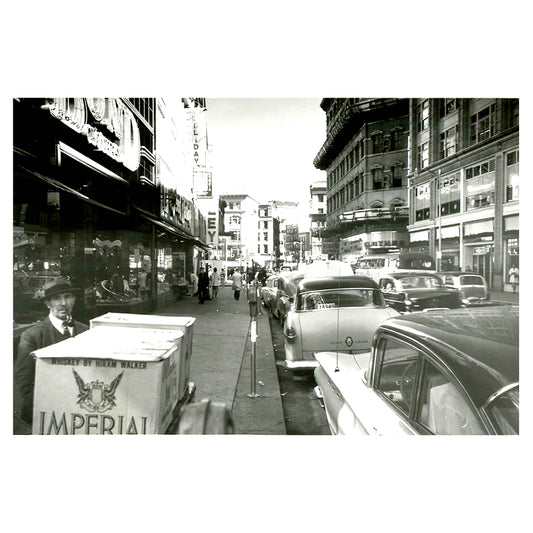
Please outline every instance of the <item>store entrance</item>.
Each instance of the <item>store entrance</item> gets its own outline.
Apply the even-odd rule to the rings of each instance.
[[[493,267],[494,245],[484,245],[482,246],[478,246],[474,248],[473,261],[473,271],[484,277],[490,288],[493,284]]]

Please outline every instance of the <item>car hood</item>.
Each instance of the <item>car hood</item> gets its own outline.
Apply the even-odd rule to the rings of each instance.
[[[326,309],[318,311],[307,311],[295,313],[297,317],[300,327],[303,351],[311,351],[315,352],[336,350],[345,351],[358,351],[370,349],[371,341],[378,326],[387,318],[398,315],[397,311],[385,306],[384,308],[352,308]],[[349,344],[351,338],[352,344]]]

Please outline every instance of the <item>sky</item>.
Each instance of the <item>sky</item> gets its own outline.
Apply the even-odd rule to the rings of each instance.
[[[214,194],[245,193],[261,203],[271,200],[294,201],[308,206],[310,198],[309,187],[312,182],[326,179],[326,172],[317,170],[313,165],[313,160],[326,138],[326,115],[320,107],[321,98],[207,98],[207,125],[208,141],[212,151],[213,181]]]

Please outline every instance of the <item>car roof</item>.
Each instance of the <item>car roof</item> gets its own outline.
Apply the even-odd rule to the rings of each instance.
[[[371,278],[364,276],[358,276],[353,275],[349,276],[334,276],[311,278],[305,278],[300,281],[298,286],[300,291],[321,290],[339,288],[357,288],[374,289],[379,290],[378,286]]]
[[[420,277],[420,276],[437,277],[440,281],[440,277],[433,271],[415,270],[410,271],[392,272],[382,276],[383,278],[390,277],[396,279],[400,279],[402,278],[415,276]]]
[[[475,404],[480,408],[492,394],[508,384],[518,382],[519,374],[519,306],[503,305],[489,307],[433,310],[396,316],[387,320],[380,326],[380,330],[392,330],[419,341],[439,357],[441,361],[453,371],[465,386]]]
[[[459,276],[463,275],[468,276],[484,277],[474,272],[458,271],[440,271],[436,273],[440,276],[442,275]]]

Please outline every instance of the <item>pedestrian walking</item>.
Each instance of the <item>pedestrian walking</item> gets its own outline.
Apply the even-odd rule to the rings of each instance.
[[[242,277],[241,273],[236,270],[233,275],[232,278],[232,289],[234,292],[234,296],[235,300],[239,300],[240,298],[240,293],[242,286]]]
[[[72,319],[72,313],[77,296],[81,291],[73,286],[65,277],[59,276],[46,283],[44,287],[44,302],[49,311],[48,317],[23,332],[20,340],[15,368],[15,379],[22,396],[21,419],[32,425],[33,413],[33,401],[35,378],[35,358],[30,355],[35,350],[49,346],[76,335],[89,329],[87,325]]]
[[[516,293],[516,289],[519,283],[519,269],[516,265],[512,265],[509,271],[509,283],[511,284],[513,291],[513,293]]]
[[[202,266],[198,276],[198,295],[200,304],[204,304],[204,301],[209,298],[209,278],[208,274]]]
[[[220,274],[218,272],[216,267],[215,267],[212,274],[211,279],[212,293],[214,300],[215,298],[216,300],[221,280]]]

